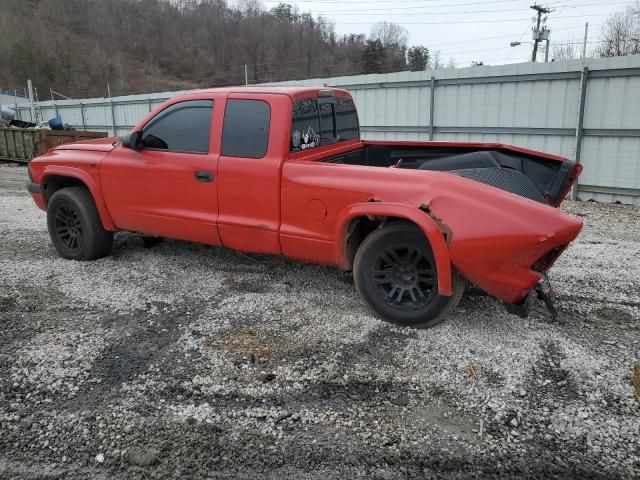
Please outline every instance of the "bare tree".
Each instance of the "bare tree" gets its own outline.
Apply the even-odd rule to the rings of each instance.
[[[390,22],[379,22],[373,25],[371,29],[370,38],[372,40],[379,40],[384,47],[387,47],[395,45],[407,45],[408,37],[408,32],[404,27]]]
[[[602,28],[602,41],[600,45],[596,50],[596,54],[601,57],[607,57],[620,56],[640,53],[640,8],[637,3],[634,7],[628,7],[624,13],[617,13],[610,17]]]
[[[551,53],[552,61],[562,61],[567,60],[576,59],[580,57],[579,48],[578,46],[579,42],[568,41],[568,42],[552,44]]]
[[[380,42],[384,50],[385,57],[383,60],[383,64],[386,70],[398,71],[406,69],[407,65],[406,61],[408,34],[407,30],[399,25],[388,22],[378,22],[371,27],[370,40]]]
[[[434,69],[439,69],[444,67],[444,62],[442,58],[442,53],[440,50],[436,50],[433,54],[432,61],[432,65]]]

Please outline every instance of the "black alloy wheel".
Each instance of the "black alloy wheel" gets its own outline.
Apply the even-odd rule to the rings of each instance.
[[[54,234],[60,243],[64,245],[70,252],[78,251],[81,249],[83,240],[83,229],[78,213],[71,204],[64,203],[57,208],[54,214]]]
[[[51,240],[59,254],[66,259],[79,260],[91,260],[103,257],[109,254],[113,241],[113,233],[104,229],[101,219],[94,201],[88,189],[80,186],[76,186],[61,189],[53,193],[47,204],[47,225]]]
[[[378,316],[389,322],[416,328],[430,328],[443,320],[454,310],[461,298],[465,287],[465,280],[452,267],[452,295],[446,296],[438,294],[438,277],[434,255],[427,239],[422,231],[413,223],[398,221],[379,228],[366,237],[356,252],[354,263],[354,282],[361,297]]]
[[[378,287],[378,292],[385,303],[392,307],[404,310],[415,310],[421,308],[430,302],[437,293],[436,289],[435,268],[431,259],[426,256],[424,252],[415,247],[409,246],[393,246],[381,251],[375,263],[373,271],[374,282]]]

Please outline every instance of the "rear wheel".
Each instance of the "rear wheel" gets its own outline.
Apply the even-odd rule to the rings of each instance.
[[[67,259],[80,260],[91,260],[103,257],[109,254],[113,240],[113,233],[105,230],[102,224],[92,196],[85,187],[68,187],[55,192],[48,203],[47,216],[48,229],[50,237],[55,247],[61,256]]]
[[[354,263],[354,282],[359,293],[372,310],[384,320],[404,326],[419,328],[429,328],[441,322],[458,304],[464,291],[464,281],[455,270],[453,274],[453,293],[450,297],[438,294],[437,272],[433,253],[422,231],[412,224],[406,223],[396,223],[375,231],[365,239],[357,252]]]

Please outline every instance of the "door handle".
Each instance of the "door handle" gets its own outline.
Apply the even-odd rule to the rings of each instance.
[[[213,173],[209,171],[195,171],[194,176],[195,180],[202,182],[209,182],[213,181],[214,177]]]

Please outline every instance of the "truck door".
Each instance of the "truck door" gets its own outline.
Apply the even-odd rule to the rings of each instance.
[[[217,165],[219,154],[219,134],[222,121],[222,105],[220,105],[220,115],[216,115],[218,103],[223,104],[224,98],[210,98],[185,99],[169,105],[149,120],[141,130],[141,146],[136,149],[120,147],[113,150],[100,164],[100,179],[107,207],[116,225],[120,229],[216,245],[220,243],[216,221],[218,213],[217,196]]]
[[[291,102],[288,96],[275,94],[261,95],[234,93],[227,97],[222,132],[221,153],[218,165],[219,213],[218,222],[221,241],[224,246],[240,250],[267,253],[280,253],[279,231],[280,221],[280,192],[281,170],[284,154],[288,146],[288,131],[290,120]]]

